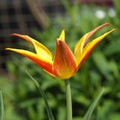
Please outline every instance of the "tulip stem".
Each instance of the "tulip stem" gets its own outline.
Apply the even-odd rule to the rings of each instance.
[[[71,94],[70,81],[69,80],[65,80],[66,92],[66,97],[67,111],[67,120],[72,120],[72,103]]]

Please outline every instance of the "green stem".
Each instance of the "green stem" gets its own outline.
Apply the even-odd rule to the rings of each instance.
[[[69,80],[65,80],[66,92],[66,97],[67,111],[67,120],[72,120],[72,105],[71,92],[70,84]]]

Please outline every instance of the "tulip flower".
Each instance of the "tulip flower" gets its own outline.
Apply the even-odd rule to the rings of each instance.
[[[74,52],[71,51],[69,47],[65,41],[65,32],[63,29],[59,37],[57,38],[56,43],[56,47],[54,57],[52,54],[49,49],[39,42],[27,35],[15,34],[17,33],[12,34],[12,36],[15,36],[23,39],[32,44],[36,52],[36,53],[31,52],[26,50],[10,48],[6,48],[6,50],[10,50],[18,53],[28,58],[38,65],[40,67],[46,72],[51,75],[57,78],[63,79],[67,79],[71,77],[77,72],[81,65],[85,60],[91,52],[96,45],[101,41],[108,35],[116,30],[116,28],[113,29],[103,34],[89,42],[88,41],[94,33],[95,33],[102,28],[106,26],[110,26],[110,24],[108,23],[106,23],[99,26],[91,31],[87,33],[81,38],[80,39],[75,46],[74,51]]]

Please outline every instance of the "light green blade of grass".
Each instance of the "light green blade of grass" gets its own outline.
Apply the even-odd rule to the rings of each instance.
[[[48,103],[46,94],[45,93],[42,89],[38,82],[32,77],[28,71],[26,71],[27,75],[32,79],[30,80],[34,80],[33,81],[39,90],[39,91],[41,95],[44,100],[46,106],[46,110],[48,115],[49,120],[55,120],[51,110]]]
[[[4,107],[3,100],[2,91],[0,89],[0,120],[4,120]]]
[[[85,115],[83,119],[84,120],[90,120],[93,112],[98,102],[104,93],[105,89],[104,91],[104,87],[98,96],[95,100],[91,105]]]

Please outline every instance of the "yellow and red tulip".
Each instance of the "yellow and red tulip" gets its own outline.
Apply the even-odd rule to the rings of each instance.
[[[10,50],[18,53],[28,58],[38,65],[39,66],[46,72],[51,75],[57,78],[64,79],[66,79],[72,77],[77,71],[88,56],[96,45],[101,41],[108,35],[116,30],[116,28],[109,31],[91,41],[92,42],[87,43],[90,37],[96,32],[102,28],[111,24],[108,23],[106,23],[101,25],[89,32],[84,35],[78,42],[75,46],[74,51],[74,53],[72,52],[68,46],[65,41],[65,32],[63,29],[59,37],[57,38],[56,43],[56,48],[54,56],[52,54],[47,47],[27,35],[15,34],[17,33],[12,34],[12,36],[15,36],[23,39],[32,44],[35,49],[36,53],[31,52],[26,50],[9,48],[6,48],[6,50]]]

